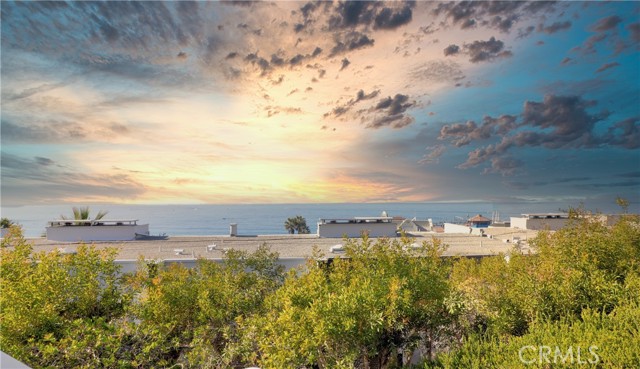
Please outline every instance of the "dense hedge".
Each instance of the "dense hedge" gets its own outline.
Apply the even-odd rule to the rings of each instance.
[[[435,240],[415,249],[409,240],[350,240],[345,244],[347,260],[338,260],[329,265],[314,261],[322,255],[314,255],[304,268],[285,272],[266,245],[252,254],[230,251],[222,264],[201,259],[193,270],[176,265],[166,266],[142,260],[136,274],[122,275],[114,263],[115,251],[80,246],[77,254],[35,253],[14,226],[11,235],[2,241],[0,273],[0,349],[35,368],[141,368],[164,367],[199,368],[239,368],[256,365],[265,368],[380,368],[409,367],[414,352],[420,351],[425,360],[418,368],[567,368],[571,367],[640,368],[640,221],[637,216],[625,215],[611,228],[577,210],[571,223],[559,232],[541,232],[533,242],[536,254],[489,257],[480,260],[440,258],[444,247]]]

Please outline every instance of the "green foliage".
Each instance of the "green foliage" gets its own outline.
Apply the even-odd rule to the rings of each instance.
[[[361,242],[349,241],[345,244],[346,258],[334,260],[329,266],[310,262],[305,273],[291,271],[282,287],[267,301],[268,315],[256,317],[251,323],[257,328],[258,347],[261,353],[260,363],[262,368],[287,368],[306,367],[316,364],[323,368],[353,368],[358,363],[384,368],[394,363],[398,349],[409,353],[420,343],[431,345],[439,333],[438,327],[449,319],[443,303],[448,292],[447,269],[439,257],[442,250],[438,243],[426,243],[418,250],[411,249],[407,239],[400,242],[383,239],[373,244],[365,237]]]
[[[640,345],[640,300],[638,292],[640,288],[640,279],[635,273],[625,284],[626,294],[619,304],[609,313],[588,309],[583,310],[578,319],[566,318],[555,321],[536,319],[531,325],[528,333],[519,337],[501,337],[490,335],[472,334],[458,349],[447,354],[440,355],[437,362],[425,363],[423,368],[517,368],[521,367],[532,368],[560,368],[591,367],[596,364],[598,368],[637,368],[640,364],[640,353],[637,349]]]
[[[127,299],[120,292],[118,284],[118,268],[113,262],[115,250],[99,250],[83,245],[79,246],[76,254],[62,254],[56,251],[51,253],[32,253],[32,246],[17,232],[3,241],[3,246],[0,252],[0,305],[3,309],[0,313],[0,348],[32,366],[39,367],[47,363],[56,361],[60,350],[54,343],[63,339],[70,326],[79,318],[90,322],[96,319],[109,319],[120,314]]]
[[[481,262],[461,260],[454,265],[451,278],[457,297],[464,312],[462,326],[468,327],[468,336],[459,349],[439,358],[439,364],[424,364],[450,368],[521,367],[517,352],[523,345],[552,346],[562,343],[561,350],[567,350],[569,345],[580,346],[585,350],[592,344],[601,348],[601,367],[636,367],[640,364],[637,353],[633,356],[630,347],[637,347],[640,262],[640,220],[637,215],[623,215],[612,227],[605,224],[603,217],[578,210],[572,210],[572,219],[567,226],[556,232],[541,232],[532,243],[537,252],[533,255],[510,255],[509,262],[503,257],[484,258]],[[537,367],[548,367],[542,363]]]
[[[0,220],[0,228],[10,228],[14,223],[9,218],[3,217]]]
[[[199,260],[195,268],[189,269],[179,264],[172,264],[164,268],[142,268],[129,282],[135,289],[138,299],[130,311],[132,319],[140,322],[136,327],[135,337],[142,346],[135,360],[164,366],[178,363],[184,367],[226,368],[239,365],[251,358],[251,347],[244,348],[239,325],[247,316],[264,313],[264,299],[280,286],[284,277],[283,267],[275,263],[278,257],[264,245],[252,254],[230,250],[223,265],[207,260]]]
[[[306,219],[303,217],[298,215],[298,216],[288,218],[283,225],[289,234],[295,234],[296,232],[299,234],[309,234],[310,230],[306,223]]]
[[[116,251],[80,245],[76,254],[35,253],[17,226],[12,226],[0,250],[0,349],[33,367],[62,368],[144,368],[167,367],[196,368],[240,368],[255,365],[265,368],[406,368],[408,358],[418,349],[427,356],[422,368],[568,368],[577,366],[577,349],[581,349],[582,361],[595,358],[589,349],[597,346],[598,368],[640,368],[640,218],[625,213],[613,226],[579,209],[573,210],[571,223],[558,232],[541,232],[532,243],[536,253],[471,259],[441,259],[443,247],[436,239],[416,248],[409,239],[345,240],[345,257],[326,264],[318,253],[304,266],[285,273],[265,244],[252,254],[230,250],[222,263],[200,259],[194,268],[142,260],[135,274],[121,275],[113,261]]]
[[[75,220],[91,220],[90,215],[90,209],[87,205],[86,207],[72,207],[73,217],[69,218],[63,215],[59,217],[64,220],[70,219]],[[109,212],[105,211],[100,211],[94,218],[94,220],[99,220],[103,218]]]

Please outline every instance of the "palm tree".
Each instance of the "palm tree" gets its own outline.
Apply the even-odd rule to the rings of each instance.
[[[298,216],[288,218],[283,225],[289,234],[295,234],[297,230],[297,234],[309,234],[310,230],[306,223],[306,219],[304,217],[297,215]]]
[[[9,228],[15,223],[8,218],[4,217],[0,219],[0,228]]]
[[[88,206],[84,207],[74,207],[72,208],[73,214],[73,218],[67,218],[66,216],[62,215],[61,214],[61,219],[66,220],[70,219],[75,220],[90,220],[90,210]],[[101,211],[95,216],[94,220],[99,220],[103,218],[108,212],[106,211]]]

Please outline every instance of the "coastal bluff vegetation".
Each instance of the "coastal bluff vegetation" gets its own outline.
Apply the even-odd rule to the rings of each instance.
[[[571,222],[557,232],[541,231],[531,243],[534,253],[524,255],[518,252],[478,259],[440,257],[446,246],[436,239],[415,247],[411,238],[345,240],[343,257],[329,261],[318,252],[302,267],[285,271],[266,244],[253,253],[229,250],[222,264],[201,258],[193,268],[141,259],[136,273],[121,273],[115,262],[116,251],[83,245],[73,254],[59,252],[36,253],[15,224],[2,242],[0,253],[0,350],[34,368],[268,368],[577,368],[640,368],[640,217],[626,213],[611,227],[579,209],[571,212]]]

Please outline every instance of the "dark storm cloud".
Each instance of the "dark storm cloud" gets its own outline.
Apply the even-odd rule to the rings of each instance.
[[[543,102],[526,101],[521,116],[522,120],[521,125],[534,127],[542,129],[551,129],[550,133],[544,133],[540,136],[531,136],[535,139],[531,141],[521,136],[523,132],[518,133],[513,140],[518,146],[531,145],[542,145],[548,148],[577,147],[592,147],[598,142],[594,136],[593,129],[596,123],[606,118],[609,114],[605,112],[595,114],[591,114],[586,110],[597,105],[596,101],[588,101],[576,96],[562,96],[546,95]]]
[[[410,22],[412,18],[412,11],[413,3],[406,5],[402,8],[396,11],[390,8],[384,8],[376,15],[375,20],[375,28],[386,29],[394,29],[402,25],[406,24]]]
[[[262,71],[262,75],[264,75],[270,70],[270,66],[269,62],[265,59],[261,57],[259,57],[257,53],[250,53],[243,59],[247,62],[248,62],[257,67]]]
[[[611,62],[613,63],[607,63],[603,65],[596,70],[596,73],[602,72],[609,69],[619,66],[620,66],[620,64],[616,62]]]
[[[460,48],[458,45],[452,44],[451,44],[443,50],[445,56],[453,55],[457,54],[460,50]]]
[[[276,54],[272,54],[270,61],[271,64],[277,66],[282,66],[285,64],[285,60],[277,55]]]
[[[519,116],[505,115],[498,118],[485,117],[482,125],[478,125],[473,121],[442,126],[439,139],[449,141],[453,146],[460,147],[479,141],[503,136],[499,142],[475,149],[468,153],[467,160],[457,167],[464,169],[474,167],[489,161],[491,166],[484,173],[498,172],[507,175],[513,175],[522,162],[510,156],[510,152],[513,148],[528,147],[543,147],[549,149],[558,149],[573,148],[590,149],[615,146],[630,149],[637,149],[640,145],[640,119],[636,117],[627,119],[611,125],[606,134],[597,134],[596,124],[604,122],[610,114],[606,111],[591,114],[588,110],[596,108],[597,101],[585,100],[578,96],[565,96],[545,95],[543,102],[526,101],[522,112]]]
[[[504,43],[492,36],[489,40],[485,41],[481,40],[477,40],[471,43],[465,43],[461,49],[458,45],[452,44],[443,50],[445,56],[450,56],[460,54],[464,54],[470,57],[469,62],[476,63],[494,60],[498,58],[512,57],[512,53],[508,50],[504,50]]]
[[[450,140],[454,146],[459,147],[467,145],[473,141],[480,140],[485,140],[498,135],[505,135],[516,127],[516,121],[517,117],[510,115],[504,115],[497,118],[493,118],[489,116],[484,117],[482,125],[478,126],[474,121],[443,126],[441,129],[439,139],[444,140]]]
[[[609,16],[601,19],[594,24],[591,28],[593,31],[600,32],[607,31],[616,28],[618,24],[622,22],[622,18],[617,15],[612,15],[614,16]]]
[[[347,58],[343,58],[341,62],[341,66],[340,71],[341,71],[348,67],[351,63]]]
[[[556,22],[548,26],[544,26],[542,23],[538,25],[538,29],[537,27],[538,32],[542,32],[548,34],[553,34],[563,30],[567,30],[571,27],[572,23],[569,21],[565,21],[563,22]]]
[[[521,18],[545,11],[553,9],[554,5],[553,2],[535,1],[530,3],[518,1],[462,1],[456,2],[438,3],[438,6],[433,11],[435,15],[444,15],[452,24],[461,28],[465,29],[479,25],[489,27],[504,32],[509,32],[513,27]]]
[[[338,3],[332,10],[332,14],[329,19],[328,26],[332,29],[354,28],[358,26],[371,26],[375,29],[394,29],[406,24],[412,20],[412,9],[414,6],[414,2],[403,2],[394,4],[393,8],[382,2],[372,1],[345,1]]]
[[[389,97],[378,102],[374,109],[377,110],[386,110],[389,115],[394,115],[403,113],[409,108],[413,106],[416,102],[409,102],[409,96],[400,94],[396,94],[393,98]]]
[[[408,109],[416,105],[416,101],[409,101],[409,95],[397,94],[392,98],[388,97],[381,100],[373,107],[368,111],[373,113],[373,119],[370,115],[361,117],[361,121],[365,122],[367,128],[379,128],[387,126],[394,128],[402,128],[414,122],[414,118],[405,114]]]
[[[365,93],[364,90],[359,90],[356,96],[356,102],[372,99],[378,96],[380,91],[381,90],[375,90],[368,94]]]
[[[410,101],[408,95],[397,94],[393,97],[388,97],[380,100],[372,107],[358,111],[355,116],[360,117],[360,121],[364,124],[366,128],[373,128],[375,129],[385,127],[402,128],[413,123],[414,118],[406,114],[407,110],[415,105],[416,101]],[[338,118],[350,111],[353,106],[362,101],[373,99],[379,95],[379,89],[367,94],[361,89],[357,94],[355,99],[351,99],[350,101],[343,105],[338,106],[328,113],[323,116]]]
[[[510,51],[504,50],[504,43],[492,37],[486,41],[475,41],[470,44],[464,44],[463,49],[464,47],[466,53],[470,56],[470,62],[475,63],[486,61],[490,61],[499,58],[509,57],[513,55]]]
[[[339,54],[366,47],[373,46],[375,41],[365,34],[356,31],[352,31],[354,32],[339,33],[334,36],[335,45],[332,49],[329,56],[334,56]]]

